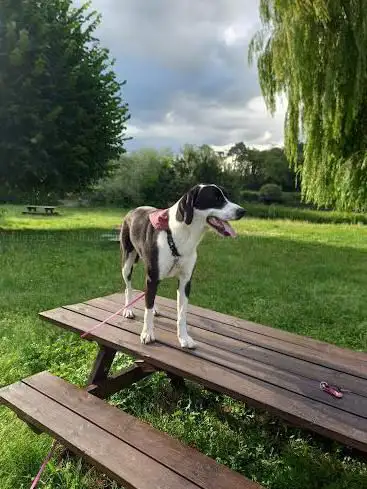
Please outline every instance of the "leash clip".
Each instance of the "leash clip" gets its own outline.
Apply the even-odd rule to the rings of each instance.
[[[320,389],[334,397],[339,399],[343,397],[343,392],[350,392],[337,386],[332,386],[327,383],[328,382],[323,381],[321,382],[320,383]]]

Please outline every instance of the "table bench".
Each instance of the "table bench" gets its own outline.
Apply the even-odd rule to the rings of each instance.
[[[259,485],[209,458],[198,451],[153,428],[149,425],[81,389],[66,382],[46,372],[42,372],[0,390],[0,400],[15,411],[18,416],[37,430],[46,431],[70,450],[83,458],[123,486],[127,489],[150,489],[154,488],[171,489],[262,489]]]
[[[58,212],[56,211],[57,207],[53,206],[41,205],[26,205],[23,214],[40,215],[58,215]]]

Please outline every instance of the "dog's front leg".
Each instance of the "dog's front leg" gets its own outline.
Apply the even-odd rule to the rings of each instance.
[[[148,275],[146,280],[145,303],[144,324],[142,332],[140,336],[141,343],[146,344],[150,343],[155,341],[154,330],[154,303],[156,295],[159,282],[157,278]]]
[[[177,293],[177,334],[179,342],[182,348],[188,348],[192,349],[196,347],[194,340],[188,335],[187,328],[187,309],[191,286],[191,278],[194,265],[189,271],[189,273],[182,273],[179,277],[179,281]]]

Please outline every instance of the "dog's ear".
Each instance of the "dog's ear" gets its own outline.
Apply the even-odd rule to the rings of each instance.
[[[192,224],[194,210],[194,206],[198,193],[199,193],[200,187],[197,185],[185,194],[183,196],[180,200],[178,206],[176,214],[176,219],[180,222],[184,221],[188,225]]]
[[[216,186],[222,191],[222,192],[226,199],[227,198],[228,200],[228,193],[225,188],[219,185]]]

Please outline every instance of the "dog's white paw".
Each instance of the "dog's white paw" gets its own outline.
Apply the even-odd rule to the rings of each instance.
[[[123,312],[123,317],[127,318],[128,319],[133,319],[135,318],[135,314],[134,314],[133,310],[128,308],[129,309],[124,309]]]
[[[144,344],[148,344],[154,342],[155,340],[154,332],[152,331],[145,331],[143,330],[140,336],[141,343]]]
[[[196,345],[193,339],[189,336],[186,336],[182,338],[178,337],[180,345],[183,348],[187,348],[192,349],[196,348]]]
[[[153,309],[153,315],[155,316],[159,316],[160,314],[158,308],[155,306]]]

